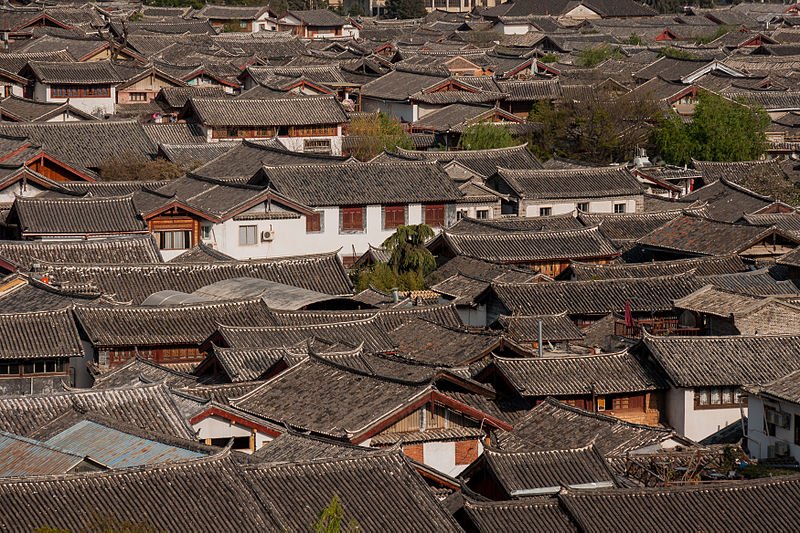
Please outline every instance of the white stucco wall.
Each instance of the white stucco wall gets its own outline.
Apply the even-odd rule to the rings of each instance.
[[[456,476],[462,472],[468,465],[455,465],[455,442],[427,442],[423,444],[423,452],[424,464],[450,476]],[[478,457],[483,453],[483,446],[482,442],[478,441]]]
[[[339,207],[331,207],[318,209],[323,213],[322,222],[322,231],[317,233],[307,233],[305,217],[264,220],[229,220],[213,226],[210,238],[204,241],[223,253],[238,259],[250,259],[330,252],[340,248],[342,256],[360,255],[367,250],[369,245],[378,246],[388,237],[394,233],[394,229],[383,229],[381,205],[371,205],[366,208],[365,231],[340,233]],[[258,242],[254,245],[239,245],[239,226],[252,225],[257,226]],[[408,224],[420,224],[423,220],[423,206],[419,204],[409,204],[406,211]],[[268,242],[262,242],[260,238],[262,231],[273,231],[274,239]],[[250,211],[264,211],[263,203]]]
[[[109,97],[85,98],[55,98],[51,96],[51,92],[48,85],[37,82],[34,88],[34,100],[41,102],[63,103],[68,102],[76,108],[87,113],[95,115],[100,114],[114,114],[116,103],[116,88],[112,86]]]
[[[584,200],[554,201],[537,201],[527,200],[524,216],[533,217],[540,216],[540,208],[550,207],[552,211],[552,215],[568,214],[576,210],[579,203],[589,202],[589,213],[614,213],[614,204],[625,203],[625,213],[635,213],[637,206],[636,200],[632,198],[612,199]]]
[[[742,412],[740,408],[716,408],[694,409],[694,389],[672,388],[666,393],[666,411],[667,423],[679,433],[690,439],[699,441],[736,421],[741,419]],[[742,413],[747,417],[747,408],[745,407]]]
[[[218,416],[210,416],[192,425],[197,432],[197,436],[198,440],[226,438],[241,437],[249,437],[252,433],[251,429],[234,423]],[[255,436],[255,449],[258,450],[266,443],[274,439],[270,436],[256,431]]]
[[[495,27],[497,31],[505,35],[510,35],[525,34],[529,32],[531,28],[530,24],[525,23],[515,24],[508,24],[498,23]]]
[[[365,112],[381,112],[389,116],[394,117],[403,122],[413,122],[418,120],[418,106],[412,104],[408,102],[384,101],[375,99],[365,96],[362,99],[362,110]]]
[[[748,415],[747,434],[749,453],[751,457],[761,459],[769,457],[768,447],[779,441],[789,443],[789,454],[800,462],[800,446],[795,443],[795,415],[800,416],[800,406],[787,402],[767,400],[769,406],[775,410],[789,414],[790,423],[788,428],[775,427],[775,436],[769,436],[766,431],[765,418],[765,400],[757,395],[749,395],[748,400]]]

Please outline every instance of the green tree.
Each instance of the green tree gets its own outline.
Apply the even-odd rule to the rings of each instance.
[[[424,224],[417,225],[400,225],[393,234],[384,241],[383,246],[391,254],[388,263],[380,263],[356,272],[354,276],[354,284],[357,290],[364,290],[371,287],[381,291],[388,292],[395,288],[402,290],[419,290],[424,288],[424,278],[435,269],[436,265],[435,259],[425,245],[434,235],[433,229]]]
[[[672,117],[663,121],[653,134],[654,142],[662,158],[669,163],[678,164],[687,164],[693,159],[708,161],[742,161],[759,159],[763,154],[767,145],[765,130],[771,121],[763,108],[746,106],[743,102],[732,101],[712,93],[701,92],[691,122],[685,123],[678,117]]]
[[[579,66],[586,67],[593,67],[609,59],[618,59],[622,57],[622,54],[618,47],[613,47],[606,43],[605,43],[585,49],[579,53],[576,62]]]
[[[413,144],[409,135],[403,128],[401,123],[397,120],[382,113],[355,118],[349,125],[348,134],[355,142],[350,154],[360,160],[365,161],[371,159],[385,150],[394,150],[398,147],[409,149],[413,149]]]
[[[360,531],[358,524],[353,519],[349,522],[345,529],[343,529],[344,512],[337,495],[334,495],[331,500],[328,506],[321,511],[318,519],[314,526],[315,533],[339,533],[343,531],[350,533],[356,533]]]
[[[516,145],[520,143],[511,133],[507,127],[491,123],[478,123],[467,128],[462,134],[459,141],[458,146],[463,149],[470,150],[477,150],[508,147]]]
[[[426,16],[426,11],[423,0],[387,0],[385,6],[385,13],[384,17],[390,19],[403,19],[420,18]]]
[[[597,164],[627,161],[634,155],[637,147],[648,147],[650,124],[658,123],[659,110],[652,99],[634,100],[616,97],[612,94],[601,92],[582,102],[563,102],[559,104],[542,101],[536,103],[528,117],[530,122],[538,123],[541,127],[529,138],[529,149],[541,159],[545,160],[556,155]]]

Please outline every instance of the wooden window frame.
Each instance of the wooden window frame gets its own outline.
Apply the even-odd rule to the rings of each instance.
[[[552,216],[552,209],[554,209],[550,206],[546,206],[544,207],[539,207],[539,216],[542,217],[548,216]]]
[[[446,208],[445,204],[424,204],[424,223],[431,227],[444,227],[446,218]]]
[[[306,233],[322,233],[324,230],[323,222],[323,218],[324,212],[320,211],[316,211],[310,215],[306,215]]]
[[[339,226],[340,230],[340,233],[364,233],[366,230],[366,206],[344,206],[339,208],[340,222]],[[356,224],[356,220],[360,220],[360,226]]]
[[[239,246],[254,246],[258,244],[258,225],[240,225],[238,228]],[[247,232],[252,230],[254,233],[254,239],[252,243],[248,242],[247,236]],[[245,239],[243,239],[243,229],[245,232]]]
[[[624,202],[618,202],[613,204],[613,213],[616,214],[625,214],[627,211],[627,204]]]
[[[111,85],[81,85],[58,84],[50,86],[50,98],[111,98]]]
[[[408,210],[407,205],[401,204],[396,204],[394,205],[386,205],[382,206],[382,228],[385,230],[394,230],[399,226],[407,224]]]
[[[738,387],[703,387],[694,389],[694,399],[693,404],[695,410],[724,409],[739,408],[746,404],[746,400]],[[739,399],[731,403],[722,401],[726,391],[730,393],[734,399]],[[704,392],[707,393],[708,403],[701,403]],[[716,402],[712,401],[714,393],[718,393],[720,400]]]

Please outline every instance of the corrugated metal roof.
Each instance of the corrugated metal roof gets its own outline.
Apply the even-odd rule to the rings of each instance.
[[[53,446],[6,432],[0,430],[0,477],[10,477],[59,474],[67,473],[84,460],[84,456],[59,449]]]
[[[62,448],[70,452],[90,457],[94,460],[113,469],[198,458],[205,454],[137,436],[114,429],[89,420],[83,420],[49,439],[45,444]]]

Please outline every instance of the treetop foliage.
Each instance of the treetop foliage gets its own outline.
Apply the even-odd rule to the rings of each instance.
[[[732,101],[710,92],[701,92],[691,120],[686,122],[676,115],[664,120],[654,132],[654,141],[660,155],[666,162],[674,164],[688,164],[693,159],[708,161],[722,161],[726,162],[756,160],[764,153],[767,143],[764,131],[770,122],[769,116],[763,109],[750,107],[740,102]]]
[[[408,19],[424,17],[427,13],[424,5],[423,0],[386,0],[385,7],[385,13],[384,17],[390,19]]]
[[[510,147],[521,143],[514,137],[506,126],[500,125],[493,123],[480,123],[468,127],[462,134],[459,141],[458,147],[467,150],[477,150]]]
[[[403,128],[399,121],[382,113],[372,115],[361,116],[352,120],[349,127],[349,135],[357,141],[350,154],[362,161],[369,160],[385,150],[392,151],[398,147],[412,150],[413,144],[409,135]]]

